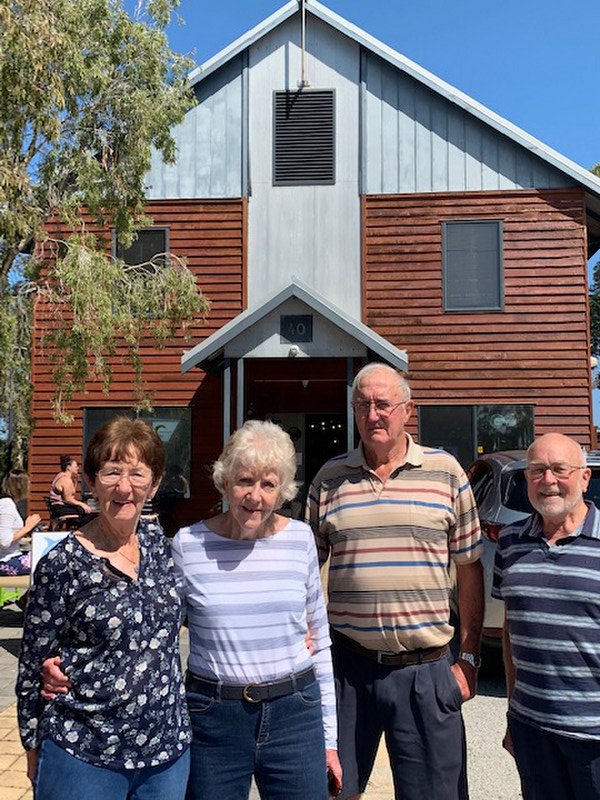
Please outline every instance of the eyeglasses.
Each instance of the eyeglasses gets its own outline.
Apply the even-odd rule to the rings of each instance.
[[[152,473],[147,470],[137,468],[126,471],[115,468],[109,467],[100,469],[97,473],[97,478],[103,486],[110,487],[117,485],[122,480],[126,478],[133,487],[138,488],[146,487],[152,480]]]
[[[570,477],[574,471],[587,468],[584,466],[576,466],[565,463],[559,462],[548,465],[539,463],[532,463],[527,466],[525,470],[532,480],[538,480],[545,476],[547,470],[550,470],[555,477],[559,479],[566,479]]]
[[[352,402],[352,406],[356,414],[360,416],[366,416],[370,413],[371,407],[374,407],[376,414],[380,417],[389,417],[396,408],[409,402],[408,400],[399,402],[394,404],[386,400],[358,400]]]

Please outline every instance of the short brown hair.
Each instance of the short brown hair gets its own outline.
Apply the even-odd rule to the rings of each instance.
[[[29,478],[27,473],[23,469],[15,468],[3,477],[2,488],[3,493],[14,501],[17,502],[27,497],[29,488]]]
[[[165,460],[165,449],[163,443],[154,429],[143,420],[122,416],[114,418],[106,423],[94,434],[87,448],[84,464],[84,472],[90,482],[95,481],[97,473],[108,460],[125,460],[134,451],[138,458],[151,469],[154,486],[160,481],[164,472]]]

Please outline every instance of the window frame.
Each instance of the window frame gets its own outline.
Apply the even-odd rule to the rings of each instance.
[[[165,239],[165,247],[162,253],[168,254],[170,251],[170,226],[161,225],[143,227],[137,230],[138,238],[133,244],[137,243],[142,233],[149,232],[163,231]],[[136,264],[129,264],[123,257],[118,254],[119,245],[117,232],[114,228],[112,231],[112,257],[121,259],[128,266],[135,267],[148,263],[148,261],[140,262]]]
[[[420,442],[424,441],[425,445],[437,446],[447,449],[447,445],[432,440],[430,436],[423,437],[423,411],[439,409],[468,409],[470,413],[470,432],[471,454],[468,461],[464,465],[464,469],[470,468],[481,456],[485,452],[494,452],[479,450],[483,438],[480,434],[478,415],[480,409],[494,408],[498,407],[507,408],[519,407],[531,410],[531,444],[535,437],[536,411],[536,403],[529,402],[525,403],[494,403],[488,402],[470,403],[460,402],[458,403],[424,403],[418,405],[418,433]],[[503,449],[522,449],[514,446]],[[461,459],[457,458],[461,464]]]
[[[193,410],[191,406],[166,405],[154,405],[152,412],[138,410],[130,405],[85,405],[81,407],[83,412],[82,429],[82,442],[84,455],[92,435],[112,417],[125,416],[134,419],[141,419],[147,422],[161,417],[161,412],[168,414],[174,412],[180,412],[178,424],[182,422],[189,427],[189,436],[187,444],[188,450],[186,454],[188,458],[187,470],[184,470],[184,476],[187,481],[190,493],[186,500],[193,496]],[[91,427],[89,414],[100,411],[110,413],[110,416],[94,428]],[[162,480],[166,478],[168,467],[174,462],[169,460],[169,454],[168,442],[165,442],[165,474]],[[87,482],[86,476],[82,474],[81,491],[87,490],[88,496],[91,489]],[[184,411],[187,418],[184,420]],[[156,431],[156,426],[152,426]]]
[[[450,219],[442,221],[441,239],[442,255],[442,301],[444,313],[478,313],[501,312],[505,311],[504,244],[503,219],[494,218],[467,219]],[[496,226],[497,236],[497,260],[498,304],[490,304],[464,307],[460,306],[449,306],[448,291],[449,282],[448,277],[449,266],[448,261],[448,230],[450,226],[467,225],[491,225]]]

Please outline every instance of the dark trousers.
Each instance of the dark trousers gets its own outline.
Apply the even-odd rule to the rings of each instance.
[[[339,754],[343,770],[343,788],[340,800],[364,792],[370,776],[382,734],[385,736],[394,782],[396,800],[464,800],[468,797],[465,762],[465,738],[461,712],[462,698],[458,685],[450,669],[450,659],[447,655],[434,662],[402,667],[385,667],[335,642],[333,650],[339,722]]]
[[[515,758],[521,781],[523,800],[600,800],[600,741],[577,739],[549,732],[525,723],[511,716],[509,720],[509,728],[515,752]]]

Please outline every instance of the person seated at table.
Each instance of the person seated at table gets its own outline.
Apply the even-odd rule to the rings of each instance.
[[[39,514],[28,515],[24,523],[16,505],[28,497],[29,481],[27,473],[20,469],[13,469],[4,478],[2,482],[2,496],[0,496],[0,576],[28,575],[30,571],[30,553],[21,551],[19,543],[24,537],[31,534],[37,525],[42,521]]]
[[[49,493],[51,517],[55,518],[69,516],[75,517],[79,520],[92,512],[92,508],[84,502],[77,499],[76,494],[79,472],[79,463],[70,455],[61,455],[60,460],[60,471],[53,479]]]

